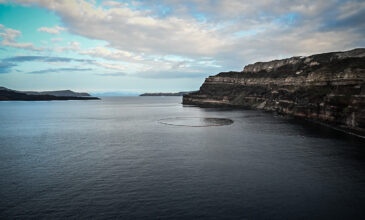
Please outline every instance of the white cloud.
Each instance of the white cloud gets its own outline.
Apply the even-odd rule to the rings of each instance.
[[[97,47],[93,48],[81,51],[80,54],[93,56],[95,57],[99,57],[112,60],[121,60],[133,56],[133,54],[127,51],[120,50],[116,50],[112,51],[104,47]]]
[[[6,28],[4,25],[0,24],[0,36],[2,39],[2,41],[0,43],[1,45],[10,47],[26,49],[37,51],[40,51],[44,49],[42,48],[35,47],[32,43],[22,43],[16,42],[16,38],[20,36],[21,34],[21,32],[17,30],[9,28]]]
[[[37,29],[37,31],[41,32],[45,32],[47,33],[57,35],[55,34],[60,34],[60,31],[65,31],[66,29],[62,27],[58,26],[56,26],[52,28],[46,27],[42,27]]]
[[[61,18],[63,23],[71,33],[94,39],[102,40],[107,42],[106,46],[86,49],[82,50],[78,47],[68,46],[60,50],[74,50],[80,54],[115,61],[127,62],[128,70],[135,64],[135,72],[151,73],[158,70],[165,72],[179,71],[193,74],[197,71],[208,71],[212,74],[219,70],[241,69],[247,63],[297,55],[306,55],[328,51],[349,49],[365,45],[365,41],[363,23],[360,18],[357,24],[346,24],[340,27],[338,21],[361,15],[364,6],[362,1],[343,1],[331,0],[325,1],[303,0],[259,0],[255,1],[229,0],[212,1],[206,0],[169,0],[122,3],[115,1],[104,1],[98,6],[89,1],[81,0],[60,1],[56,0],[15,0],[26,5],[37,5],[53,11]],[[167,15],[161,15],[161,9],[155,5],[171,8],[171,13]],[[188,59],[182,60],[169,60],[162,57],[177,55]],[[211,61],[204,61],[203,57],[210,57]]]
[[[123,3],[115,1],[103,1],[102,4],[103,6],[116,7],[125,7],[129,5],[127,3]]]
[[[68,46],[55,48],[57,49],[56,50],[57,52],[72,51],[78,51],[80,49],[80,45],[82,45],[78,42],[74,41],[70,42],[69,41]]]
[[[111,63],[99,62],[95,62],[97,61],[93,62],[92,63],[92,64],[105,68],[115,70],[124,70],[122,71],[126,70],[126,67],[116,64]]]
[[[60,42],[64,40],[61,38],[52,38],[51,41],[54,42]]]
[[[207,55],[217,53],[220,47],[225,46],[225,40],[221,38],[214,30],[214,28],[197,22],[193,19],[187,20],[176,17],[171,17],[164,19],[160,19],[151,15],[146,12],[137,11],[126,7],[105,9],[100,7],[96,7],[90,3],[83,0],[78,1],[72,0],[64,2],[52,0],[48,1],[42,0],[33,1],[27,0],[20,0],[17,2],[30,3],[34,2],[43,7],[53,10],[60,16],[70,32],[94,39],[104,40],[108,42],[111,47],[122,50],[158,54],[178,54]]]

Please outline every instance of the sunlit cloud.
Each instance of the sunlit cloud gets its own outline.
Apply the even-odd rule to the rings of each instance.
[[[1,40],[0,44],[4,46],[17,48],[26,49],[37,51],[39,51],[43,50],[43,48],[39,48],[34,46],[33,43],[24,43],[16,42],[16,38],[18,38],[21,34],[22,33],[18,30],[13,29],[9,28],[6,28],[4,25],[0,24],[0,37],[2,38],[2,42]]]
[[[64,68],[73,68],[74,63],[94,70],[90,72],[90,77],[113,76],[127,76],[114,79],[122,84],[129,85],[123,78],[156,79],[165,79],[175,83],[189,78],[191,84],[200,85],[195,81],[202,81],[206,76],[216,74],[222,71],[241,70],[246,64],[294,56],[302,56],[324,52],[345,50],[365,46],[365,23],[364,19],[365,5],[362,0],[339,0],[318,1],[284,0],[280,1],[268,0],[249,1],[235,0],[208,1],[194,0],[178,1],[174,0],[126,1],[121,2],[109,0],[99,1],[73,0],[64,1],[50,0],[13,0],[1,4],[16,5],[30,10],[37,9],[43,10],[56,17],[53,22],[42,22],[34,25],[33,32],[6,25],[0,25],[0,44],[5,48],[16,51],[6,57],[1,57],[3,61],[19,65],[21,69],[34,68],[33,62],[41,62],[47,70],[46,65],[58,65]],[[20,54],[25,57],[13,58]],[[6,71],[12,70],[11,65]],[[5,58],[18,60],[10,61]]]
[[[57,35],[55,34],[60,34],[61,31],[65,31],[66,29],[62,27],[58,26],[56,26],[51,28],[47,27],[43,27],[36,29],[40,32],[45,32],[47,33]]]

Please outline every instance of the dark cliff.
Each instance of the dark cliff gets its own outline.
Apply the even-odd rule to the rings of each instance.
[[[365,135],[365,49],[355,49],[350,51],[319,54],[306,57],[295,57],[267,62],[259,62],[245,66],[241,72],[222,72],[215,76],[211,76],[206,79],[199,91],[183,96],[183,104],[191,104],[203,106],[231,106],[262,109],[323,122],[353,131]]]

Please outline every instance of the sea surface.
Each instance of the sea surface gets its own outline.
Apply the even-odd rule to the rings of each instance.
[[[327,128],[259,111],[250,110],[203,108],[181,105],[181,97],[106,97],[101,100],[79,101],[9,102],[0,102],[0,219],[195,219],[365,219],[365,141]]]

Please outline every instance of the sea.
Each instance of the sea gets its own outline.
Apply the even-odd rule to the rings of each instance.
[[[365,219],[365,139],[348,135],[327,127],[262,111],[237,109],[204,108],[182,105],[180,97],[104,97],[100,100],[74,101],[0,102],[0,219]]]

